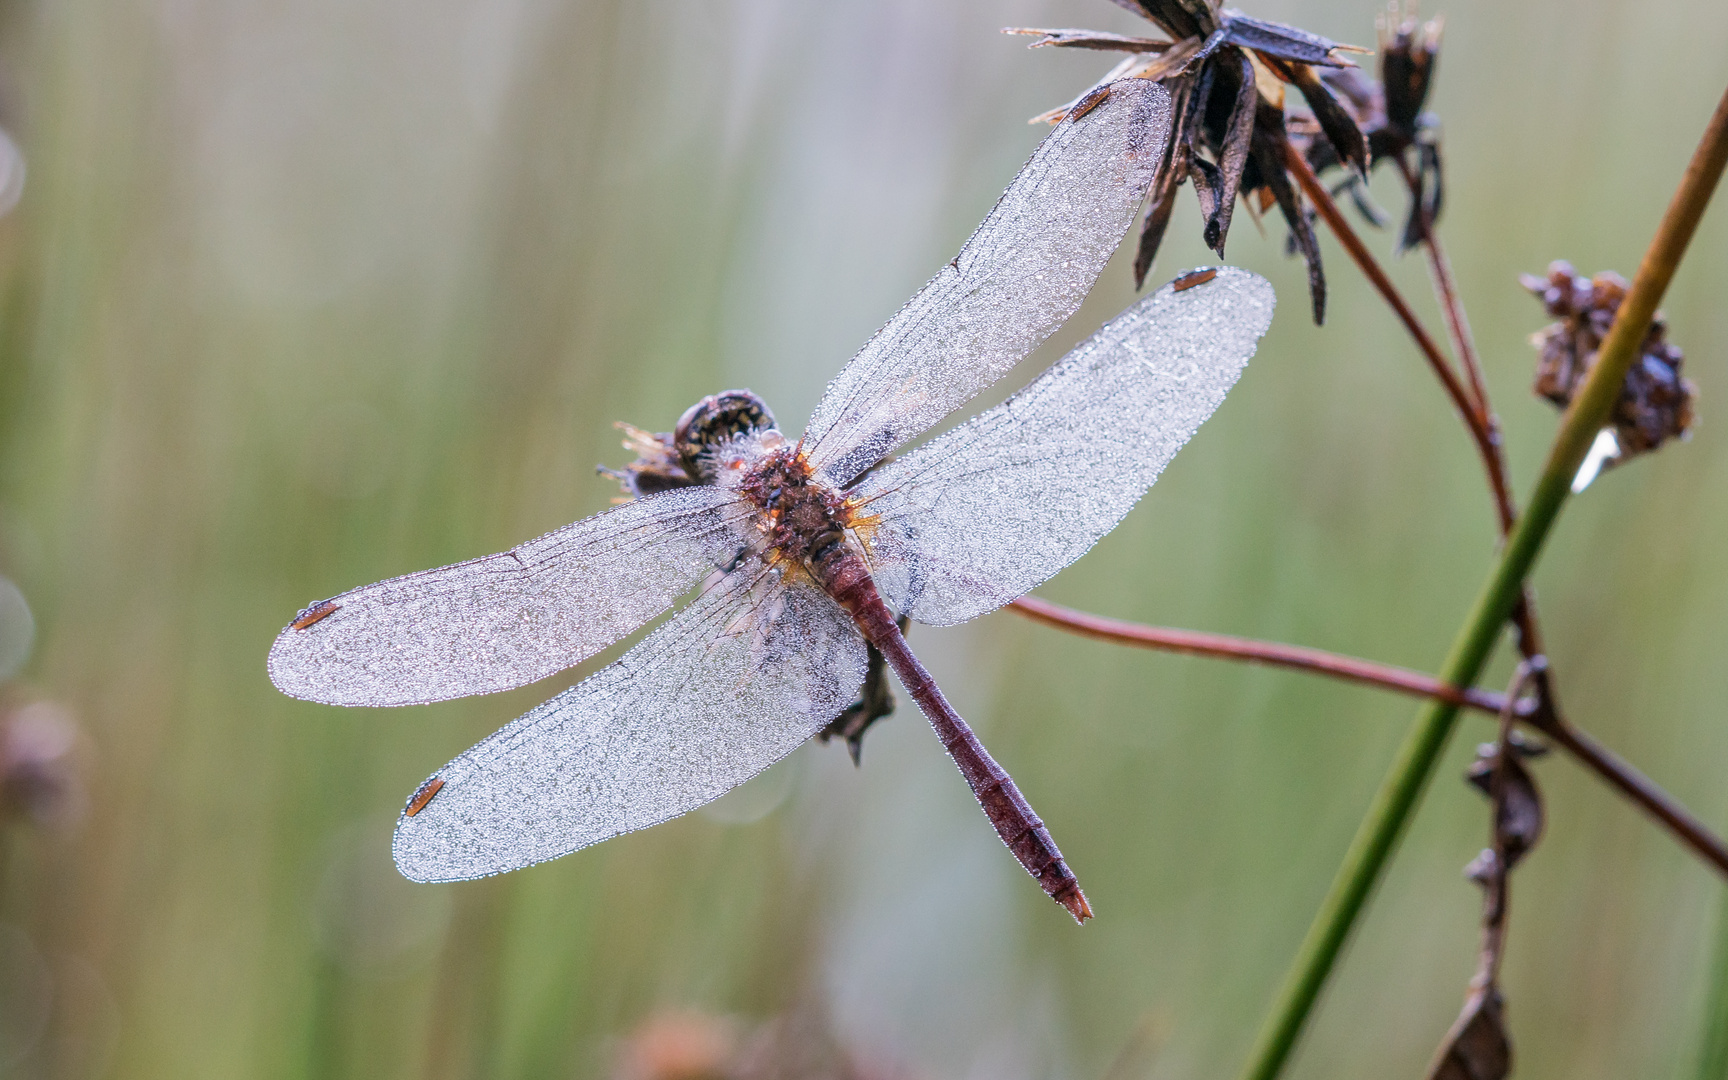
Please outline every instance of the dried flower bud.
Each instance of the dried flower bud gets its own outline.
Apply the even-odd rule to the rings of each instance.
[[[78,724],[67,707],[51,702],[39,701],[0,711],[0,820],[19,818],[45,827],[70,824],[80,816],[86,799],[77,764],[77,752],[80,736]]]
[[[1422,111],[1435,73],[1442,26],[1438,18],[1424,24],[1416,19],[1412,4],[1405,13],[1394,12],[1377,20],[1381,50],[1378,79],[1372,79],[1356,68],[1324,70],[1320,77],[1347,108],[1366,137],[1371,169],[1387,161],[1399,161],[1413,195],[1396,250],[1402,252],[1420,243],[1441,213],[1443,177],[1439,140],[1440,122],[1435,115]],[[1307,140],[1309,125],[1292,120],[1293,138],[1317,173],[1341,164],[1325,140]],[[1349,196],[1363,217],[1378,228],[1386,224],[1386,216],[1369,198],[1361,178],[1350,174],[1336,190]]]
[[[1545,823],[1545,816],[1542,798],[1533,777],[1520,761],[1523,754],[1513,747],[1502,763],[1494,744],[1485,744],[1478,748],[1478,756],[1466,773],[1466,781],[1492,797],[1496,767],[1503,769],[1503,798],[1495,824],[1498,840],[1505,852],[1508,871],[1540,841]]]
[[[1610,270],[1585,279],[1566,261],[1554,261],[1545,277],[1522,275],[1521,284],[1541,301],[1548,314],[1559,321],[1531,337],[1539,353],[1534,392],[1563,408],[1568,405],[1592,366],[1629,286],[1624,278]],[[1659,315],[1650,326],[1637,359],[1631,366],[1610,420],[1618,450],[1603,462],[1605,466],[1654,449],[1670,438],[1685,438],[1694,420],[1695,385],[1681,376],[1682,350],[1665,340],[1666,324]]]
[[[1440,18],[1421,24],[1412,10],[1395,24],[1392,18],[1383,16],[1378,22],[1380,53],[1380,69],[1386,123],[1393,129],[1404,133],[1413,142],[1423,122],[1422,110],[1433,79],[1443,26]]]

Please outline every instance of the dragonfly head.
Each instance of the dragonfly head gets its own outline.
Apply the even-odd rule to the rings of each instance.
[[[684,413],[673,432],[673,444],[685,471],[700,482],[712,484],[720,481],[719,451],[747,436],[772,436],[774,442],[782,442],[773,415],[761,398],[747,390],[731,390],[703,398]]]

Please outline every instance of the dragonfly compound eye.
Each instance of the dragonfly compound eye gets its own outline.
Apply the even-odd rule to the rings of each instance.
[[[771,430],[776,427],[773,415],[761,398],[747,390],[731,390],[703,398],[684,413],[674,430],[674,444],[685,471],[709,484],[715,481],[708,459],[713,447],[746,434]]]

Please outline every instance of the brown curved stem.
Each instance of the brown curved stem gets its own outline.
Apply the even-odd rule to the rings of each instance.
[[[1107,618],[1071,609],[1028,595],[1012,602],[1009,607],[1017,613],[1038,622],[1095,639],[1183,654],[1243,661],[1331,676],[1345,681],[1471,708],[1495,715],[1504,707],[1503,694],[1475,688],[1461,690],[1425,673],[1312,648],[1221,634],[1146,625]]]
[[[1438,345],[1345,218],[1298,149],[1286,147],[1286,166],[1345,250],[1398,317],[1446,391],[1469,430],[1481,456],[1493,491],[1502,534],[1509,532],[1517,516],[1497,442],[1484,419],[1485,410],[1474,402]]]
[[[1028,594],[1009,604],[1010,609],[1037,622],[1098,640],[1168,652],[1248,662],[1324,675],[1350,682],[1439,701],[1497,716],[1505,706],[1505,695],[1480,688],[1459,689],[1427,673],[1312,648],[1235,636],[1133,623],[1074,610]],[[1688,848],[1728,875],[1728,845],[1667,792],[1552,708],[1519,706],[1518,722],[1548,737],[1667,828]],[[1552,695],[1545,690],[1540,701],[1552,706]]]
[[[1535,716],[1519,718],[1566,750],[1626,797],[1640,806],[1695,853],[1714,865],[1723,874],[1728,875],[1728,845],[1694,817],[1684,806],[1638,770],[1561,716],[1556,714],[1546,722]]]
[[[1518,508],[1512,495],[1498,422],[1492,411],[1472,337],[1450,269],[1431,223],[1424,221],[1423,240],[1442,311],[1473,388],[1473,402],[1435,342],[1361,240],[1299,152],[1291,149],[1287,155],[1293,172],[1345,250],[1400,319],[1459,410],[1482,458],[1502,538],[1509,536],[1518,518]],[[1518,646],[1526,659],[1544,652],[1531,589],[1526,585],[1510,617],[1518,631]],[[1400,158],[1407,185],[1414,191],[1415,178]]]
[[[1422,217],[1422,245],[1428,257],[1431,278],[1453,348],[1469,382],[1471,391],[1496,445],[1500,445],[1498,422],[1491,409],[1480,360],[1450,265],[1433,222],[1424,210]],[[1405,184],[1413,199],[1417,197],[1417,176],[1401,153],[1394,158]]]
[[[1442,311],[1454,349],[1467,376],[1493,451],[1489,464],[1490,489],[1495,501],[1502,539],[1508,535],[1517,518],[1517,507],[1510,494],[1502,434],[1488,394],[1479,357],[1450,265],[1432,221],[1424,214],[1422,225],[1422,246],[1427,257],[1437,301]],[[1521,654],[1528,659],[1545,653],[1531,589],[1527,584],[1511,618],[1518,631],[1518,644]],[[1412,199],[1417,198],[1417,177],[1403,157],[1395,159]]]
[[[1561,745],[1625,796],[1637,803],[1699,854],[1728,874],[1728,848],[1660,787],[1565,718],[1546,691],[1549,706],[1523,721]],[[1423,220],[1422,245],[1427,256],[1437,301],[1444,315],[1453,347],[1470,379],[1474,393],[1490,431],[1503,471],[1504,457],[1497,419],[1491,410],[1479,359],[1450,265],[1432,221]],[[1528,586],[1514,616],[1520,631],[1520,648],[1527,658],[1544,652]],[[1415,197],[1417,179],[1405,158],[1395,159],[1408,191]]]

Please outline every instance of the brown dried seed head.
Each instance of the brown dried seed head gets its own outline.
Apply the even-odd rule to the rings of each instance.
[[[1154,181],[1133,267],[1136,288],[1144,285],[1170,221],[1178,188],[1192,183],[1202,210],[1204,242],[1222,257],[1237,201],[1259,202],[1262,213],[1278,205],[1307,264],[1315,323],[1324,321],[1325,284],[1319,249],[1306,213],[1285,168],[1284,83],[1298,87],[1316,119],[1308,143],[1324,148],[1331,161],[1365,173],[1371,150],[1353,109],[1339,101],[1321,74],[1354,70],[1340,51],[1366,52],[1291,26],[1252,17],[1222,6],[1219,0],[1115,0],[1118,4],[1148,19],[1171,37],[1168,43],[1089,31],[1012,29],[1007,32],[1038,35],[1038,44],[1126,51],[1132,54],[1103,80],[1138,78],[1161,82],[1171,91],[1175,120],[1164,165]],[[1090,96],[1032,119],[1034,123],[1081,116],[1095,102]]]
[[[1442,21],[1438,19],[1423,23],[1416,19],[1413,6],[1402,19],[1382,18],[1379,23],[1381,81],[1384,89],[1384,104],[1387,122],[1400,131],[1413,135],[1433,79],[1442,31]]]
[[[1559,320],[1531,338],[1539,353],[1534,384],[1535,392],[1560,407],[1567,406],[1592,365],[1627,291],[1627,281],[1610,270],[1585,279],[1568,262],[1558,260],[1550,264],[1546,276],[1522,275],[1522,285],[1541,301],[1549,315]],[[1621,452],[1618,460],[1652,450],[1671,438],[1685,438],[1693,422],[1696,387],[1681,375],[1683,351],[1665,340],[1666,324],[1659,316],[1648,330],[1639,357],[1629,370],[1611,419]]]

